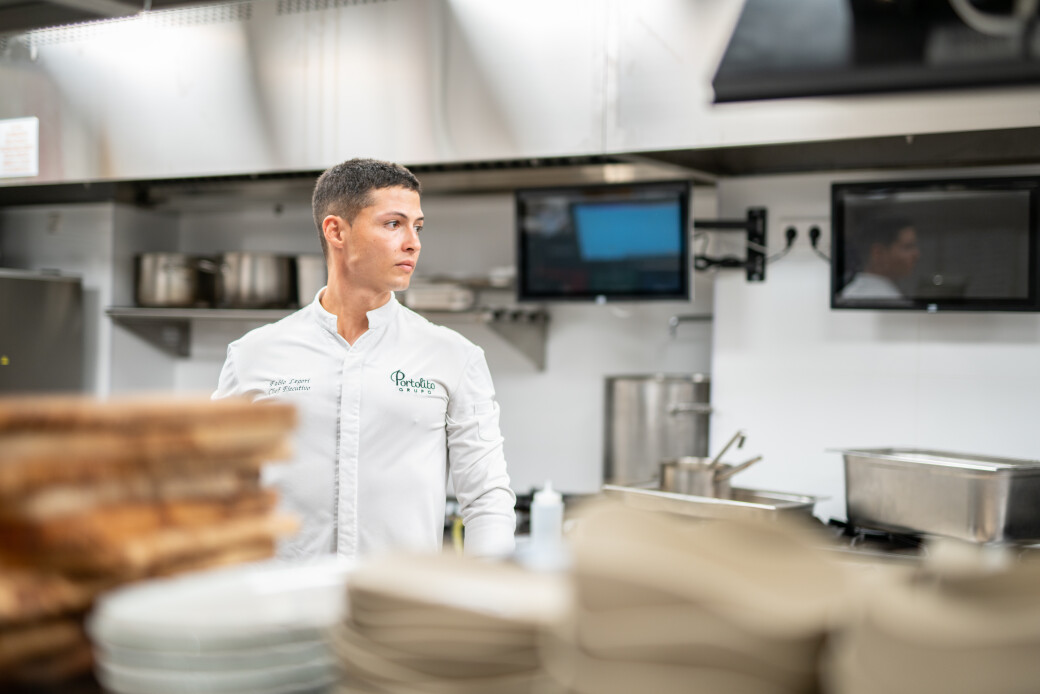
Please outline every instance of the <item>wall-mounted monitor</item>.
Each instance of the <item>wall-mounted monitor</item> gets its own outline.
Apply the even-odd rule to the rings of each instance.
[[[832,246],[831,307],[843,309],[1040,311],[1038,268],[1038,198],[1040,186],[1039,177],[1016,177],[850,183],[832,184]]]
[[[689,230],[690,184],[684,181],[519,190],[516,194],[516,222],[518,245],[518,296],[520,300],[645,300],[688,299],[690,292]]]

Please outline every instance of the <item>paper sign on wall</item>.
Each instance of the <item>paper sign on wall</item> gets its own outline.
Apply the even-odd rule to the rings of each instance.
[[[20,118],[0,120],[0,177],[33,177],[38,175],[39,149],[39,122],[37,117]]]

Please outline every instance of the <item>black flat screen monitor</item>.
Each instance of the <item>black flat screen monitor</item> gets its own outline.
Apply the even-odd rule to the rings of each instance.
[[[518,253],[518,296],[520,300],[638,300],[689,299],[690,265],[688,254],[690,183],[666,182],[520,190],[516,194]]]
[[[1040,311],[1037,268],[1038,242],[1038,196],[1040,177],[1001,178],[832,184],[832,250],[831,307],[842,309]]]

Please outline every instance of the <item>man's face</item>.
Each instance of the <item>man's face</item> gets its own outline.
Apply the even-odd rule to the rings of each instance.
[[[909,276],[913,271],[919,259],[920,253],[914,227],[904,227],[898,234],[895,241],[887,246],[876,244],[872,247],[871,271],[893,279],[898,279]]]
[[[888,262],[891,269],[890,276],[897,277],[906,277],[912,273],[919,259],[920,253],[916,237],[916,230],[912,227],[906,227],[900,231],[895,242],[888,248]]]
[[[407,289],[418,259],[421,246],[419,236],[424,220],[418,193],[401,186],[370,191],[371,204],[361,210],[349,226],[343,257],[345,274],[351,285],[380,293]]]

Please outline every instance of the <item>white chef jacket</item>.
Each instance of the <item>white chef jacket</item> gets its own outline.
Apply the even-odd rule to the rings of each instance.
[[[861,272],[856,274],[848,284],[840,291],[840,297],[844,299],[864,299],[907,300],[894,281],[886,277],[865,272]]]
[[[229,346],[214,398],[248,394],[256,400],[275,399],[296,405],[299,419],[292,462],[265,467],[264,482],[278,488],[281,508],[301,519],[301,531],[279,544],[279,557],[294,558],[334,552],[351,558],[389,549],[437,551],[442,547],[448,470],[461,508],[467,554],[502,555],[514,549],[515,495],[509,486],[493,386],[483,351],[453,330],[435,325],[402,305],[392,296],[387,304],[367,313],[370,328],[351,345],[337,332],[337,318],[320,305],[321,290],[310,305],[277,322],[253,330]]]

